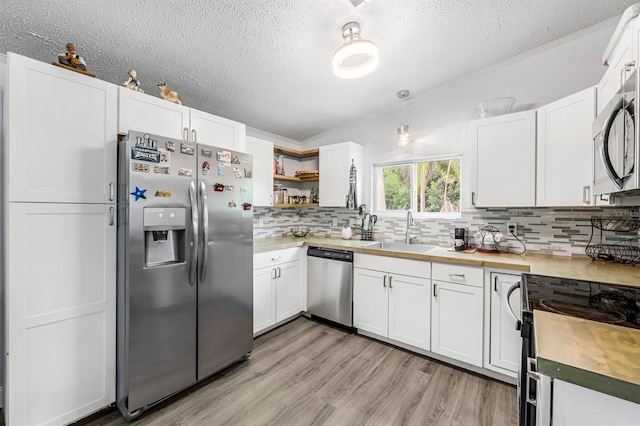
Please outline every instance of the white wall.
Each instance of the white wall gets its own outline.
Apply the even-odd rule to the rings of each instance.
[[[351,140],[364,146],[364,202],[371,207],[371,176],[372,164],[383,162],[448,154],[462,154],[462,184],[463,210],[470,206],[469,166],[468,125],[470,121],[478,118],[476,106],[479,101],[496,97],[511,96],[517,99],[514,110],[533,109],[598,83],[603,73],[602,54],[618,22],[615,18],[563,39],[425,93],[417,94],[404,104],[399,99],[397,108],[358,120],[302,142],[302,149],[308,149],[323,145]],[[396,133],[405,116],[415,141],[410,147],[397,148]],[[402,90],[412,87],[397,87]]]
[[[6,55],[0,53],[0,169],[0,260],[0,354],[2,354],[0,357],[0,407],[3,407],[4,399],[3,395],[4,379],[4,305],[3,297],[4,297],[4,216],[4,195],[3,191],[4,179],[3,173],[4,167],[4,147],[3,143],[4,139],[4,129],[3,125],[4,117],[4,90],[6,78],[6,66],[7,60]]]

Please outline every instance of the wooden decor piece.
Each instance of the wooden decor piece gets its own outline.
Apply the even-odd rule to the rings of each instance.
[[[95,74],[89,72],[85,61],[79,54],[78,56],[74,43],[66,43],[66,52],[58,55],[58,63],[52,63],[53,65],[86,75],[91,77],[95,77]]]
[[[92,73],[88,71],[84,71],[73,67],[61,64],[56,62],[52,62],[52,65],[66,69],[72,71],[89,76],[95,78],[95,74]]]

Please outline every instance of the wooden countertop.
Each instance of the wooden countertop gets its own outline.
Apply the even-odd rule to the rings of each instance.
[[[254,240],[254,252],[258,252],[305,245],[311,245],[332,248],[350,250],[354,252],[428,261],[468,265],[473,266],[496,268],[564,278],[589,280],[606,283],[640,287],[640,267],[625,265],[595,262],[586,257],[582,258],[573,257],[530,254],[521,255],[507,254],[488,254],[476,252],[472,254],[450,251],[446,248],[438,247],[426,253],[421,254],[366,248],[373,241],[349,240],[322,238],[284,238]]]
[[[640,404],[640,330],[546,312],[534,310],[534,331],[538,371],[542,374]]]

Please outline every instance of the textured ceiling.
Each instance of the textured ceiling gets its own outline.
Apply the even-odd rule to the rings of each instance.
[[[356,118],[392,107],[397,103],[396,91],[407,88],[414,95],[474,71],[517,55],[620,14],[635,1],[629,0],[371,0],[362,2],[351,0],[113,0],[106,2],[79,0],[2,0],[0,7],[0,52],[12,51],[47,62],[54,60],[68,42],[75,43],[79,53],[98,78],[119,84],[124,81],[130,68],[136,68],[143,90],[158,97],[157,83],[165,80],[171,90],[177,91],[186,105],[239,121],[258,129],[301,141]],[[352,19],[360,23],[363,38],[373,40],[379,47],[381,63],[372,74],[356,80],[341,80],[332,74],[330,56],[342,42],[341,27]]]

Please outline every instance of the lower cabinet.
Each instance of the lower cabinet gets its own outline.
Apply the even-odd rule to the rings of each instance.
[[[483,331],[483,270],[478,268],[464,267],[453,265],[438,264],[434,263],[432,267],[432,346],[431,350],[436,353],[477,366],[482,367]]]
[[[385,266],[390,266],[389,270],[381,271],[364,268],[357,265],[370,266],[381,263],[377,256],[363,255],[356,255],[354,261],[354,325],[357,329],[365,331],[419,348],[430,350],[430,299],[429,288],[430,280],[423,277],[429,277],[429,263],[384,257]],[[423,276],[415,276],[400,274],[395,271],[412,271]]]
[[[299,248],[259,253],[254,256],[254,273],[253,278],[254,294],[253,298],[254,302],[254,335],[267,329],[275,324],[298,314],[302,311],[302,287],[303,283]]]
[[[490,312],[489,365],[495,367],[507,370],[514,373],[518,372],[520,361],[521,342],[520,331],[516,330],[516,321],[509,310],[509,302],[516,317],[521,320],[521,305],[520,288],[516,289],[508,301],[507,294],[509,288],[520,281],[520,275],[491,272],[489,276],[490,296]]]

